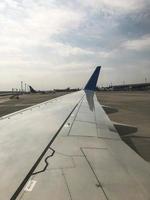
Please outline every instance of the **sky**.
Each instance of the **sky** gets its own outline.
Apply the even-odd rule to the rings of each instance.
[[[36,89],[46,90],[55,88],[78,87],[82,88],[97,65],[102,66],[101,73],[98,83],[99,86],[107,86],[111,84],[116,84],[144,82],[150,82],[150,0],[132,0],[128,1],[124,0],[36,0],[0,0],[0,90],[9,90],[20,87],[20,81],[31,85]]]

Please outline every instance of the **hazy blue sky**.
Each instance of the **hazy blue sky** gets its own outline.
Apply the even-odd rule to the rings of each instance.
[[[145,76],[150,83],[150,0],[83,0],[0,0],[0,90],[9,89],[13,87],[19,87],[20,80],[22,80],[38,89],[44,89],[69,87],[82,87],[86,81],[94,67],[98,65],[102,65],[101,77],[98,84],[106,85],[110,83],[117,84],[123,83],[124,80],[126,83],[145,82]]]

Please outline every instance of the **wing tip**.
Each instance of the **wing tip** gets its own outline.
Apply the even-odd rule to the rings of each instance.
[[[96,87],[99,75],[101,67],[102,66],[97,66],[90,78],[87,83],[84,89],[84,90],[88,90],[95,91],[96,89]]]

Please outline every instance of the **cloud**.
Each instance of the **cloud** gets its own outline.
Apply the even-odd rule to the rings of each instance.
[[[34,3],[32,7],[31,8],[25,7],[17,7],[17,12],[15,8],[11,9],[12,5],[7,6],[7,10],[6,15],[2,14],[1,15],[1,27],[2,25],[1,33],[6,37],[11,40],[14,35],[14,39],[18,38],[22,40],[24,39],[26,44],[26,39],[30,41],[32,38],[33,44],[35,40],[43,40],[47,39],[53,35],[62,33],[68,30],[69,29],[76,29],[80,24],[84,16],[80,13],[71,9],[62,7],[51,7],[41,6],[35,3]],[[12,18],[12,14],[13,16],[15,18]],[[14,11],[14,13],[11,12]]]
[[[146,50],[150,50],[150,35],[145,35],[147,36],[144,36],[138,39],[134,40],[129,40],[125,42],[124,42],[122,46],[127,49],[132,50],[141,51]]]
[[[58,51],[57,53],[60,55],[60,48],[66,52],[69,51],[69,47],[64,47],[63,43],[59,44],[51,39],[52,36],[62,34],[70,30],[76,29],[84,19],[84,13],[80,13],[78,12],[63,6],[58,7],[54,5],[49,6],[45,5],[38,5],[40,4],[33,1],[29,1],[30,7],[28,6],[29,4],[17,3],[17,1],[10,0],[8,1],[4,1],[0,5],[1,12],[0,16],[1,20],[0,24],[1,26],[0,35],[1,33],[0,42],[1,49],[0,62],[1,64],[8,63],[12,63],[15,59],[16,64],[22,62],[22,63],[30,61],[31,55],[29,54],[33,54],[33,58],[39,55],[34,55],[36,54],[35,49],[39,50],[41,48],[42,50],[44,45],[47,49],[49,43],[49,49],[52,49],[53,52],[56,52],[56,47]],[[78,48],[78,53],[79,52],[85,51]],[[77,51],[74,47],[74,54],[76,50]]]
[[[132,0],[128,1],[122,0],[112,0],[114,1],[106,0],[92,0],[94,1],[87,0],[83,0],[81,4],[87,7],[89,7],[89,6],[95,10],[101,10],[99,9],[106,11],[104,12],[115,13],[112,11],[123,12],[127,12],[127,13],[140,10],[144,8],[148,5],[149,5],[149,1],[147,0]]]

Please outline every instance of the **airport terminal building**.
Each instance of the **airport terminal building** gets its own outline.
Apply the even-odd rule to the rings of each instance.
[[[112,85],[108,87],[102,89],[104,90],[119,91],[137,91],[150,90],[150,83],[138,83],[134,84],[128,84],[116,85]]]

